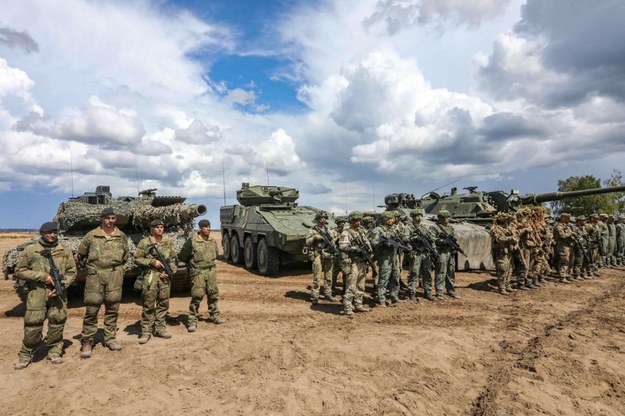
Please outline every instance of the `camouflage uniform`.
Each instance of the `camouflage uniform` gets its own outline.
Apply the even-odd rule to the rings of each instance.
[[[585,225],[584,230],[587,236],[588,242],[590,244],[591,260],[589,264],[591,272],[594,276],[599,276],[598,269],[598,264],[600,263],[601,259],[600,249],[601,229],[597,222],[598,218],[599,218],[597,214],[593,214],[590,216],[591,222],[586,224]]]
[[[189,328],[197,326],[200,314],[199,307],[205,295],[207,299],[209,317],[208,320],[214,323],[220,323],[220,312],[218,307],[219,293],[216,277],[216,266],[215,261],[218,254],[218,247],[215,239],[209,236],[205,240],[198,231],[198,233],[186,240],[179,254],[178,258],[188,266],[191,283],[191,299],[189,309],[188,322]]]
[[[530,265],[528,264],[529,256],[528,250],[522,244],[527,239],[527,235],[529,232],[529,228],[525,220],[525,210],[521,210],[516,213],[516,218],[511,224],[519,238],[519,244],[517,249],[513,251],[511,257],[514,269],[516,272],[517,282],[517,286],[519,289],[526,290],[534,287],[527,281]]]
[[[48,259],[40,254],[45,250],[50,250],[58,271],[64,278],[61,284],[66,289],[76,279],[76,265],[71,250],[62,244],[56,243],[50,244],[41,239],[25,248],[15,269],[16,278],[25,280],[28,289],[24,319],[24,336],[19,356],[20,362],[30,363],[37,345],[41,342],[44,321],[48,318],[48,329],[45,341],[48,347],[48,357],[52,360],[63,355],[63,333],[67,315],[67,295],[66,290],[60,295],[49,297],[49,295],[54,288],[44,283],[50,274],[51,267]]]
[[[406,228],[407,236],[407,241],[411,247],[409,269],[408,286],[409,296],[412,301],[416,302],[416,289],[418,278],[422,275],[424,292],[424,297],[429,300],[433,300],[432,293],[432,277],[431,273],[432,265],[432,261],[430,255],[426,250],[423,244],[410,236],[418,235],[429,240],[431,247],[435,249],[435,242],[427,227],[421,223],[419,217],[422,218],[423,214],[423,209],[415,209],[410,213],[414,221]]]
[[[600,252],[601,256],[600,267],[605,267],[609,266],[608,258],[609,242],[609,232],[608,227],[606,222],[607,218],[607,214],[600,214],[600,220],[597,225],[598,225],[600,236],[599,243],[600,241]]]
[[[327,300],[336,301],[332,296],[333,254],[331,247],[325,241],[324,236],[333,242],[337,232],[328,228],[325,223],[321,224],[320,220],[327,217],[327,213],[321,212],[316,215],[315,220],[317,224],[309,229],[305,242],[308,249],[309,258],[312,264],[313,279],[311,287],[311,302],[314,304],[318,303],[321,291],[320,282],[323,281],[323,295]]]
[[[87,275],[85,284],[84,301],[86,308],[83,326],[81,342],[93,345],[93,336],[97,333],[98,321],[98,313],[103,303],[105,308],[104,319],[104,331],[105,341],[107,345],[116,338],[117,324],[119,305],[121,300],[124,270],[124,264],[129,256],[128,237],[116,227],[110,236],[106,235],[100,226],[87,234],[81,242],[77,250],[78,259],[86,259]]]
[[[574,235],[573,253],[574,257],[573,268],[573,279],[581,280],[586,276],[590,277],[591,271],[590,263],[588,259],[589,253],[586,252],[589,245],[589,239],[584,222],[586,217],[578,216],[576,220],[576,224],[572,227]]]
[[[511,254],[515,245],[518,244],[518,238],[514,230],[509,224],[510,216],[506,213],[498,213],[495,220],[490,232],[493,253],[493,257],[496,266],[497,280],[499,293],[508,295],[508,291],[513,291],[510,285],[511,267]]]
[[[558,261],[557,268],[560,281],[564,283],[568,283],[567,278],[570,278],[569,268],[571,259],[571,250],[573,242],[573,231],[570,224],[567,222],[563,222],[562,217],[570,217],[570,214],[563,213],[561,216],[561,221],[554,228],[554,237],[556,244],[556,250],[558,254]]]
[[[625,216],[620,216],[618,222],[616,225],[617,233],[617,261],[618,265],[625,265]]]
[[[135,252],[135,263],[144,269],[144,276],[142,292],[143,304],[141,323],[141,331],[142,335],[161,334],[166,333],[165,318],[168,312],[171,287],[171,283],[169,278],[162,278],[163,269],[156,269],[157,258],[155,256],[155,248],[159,251],[168,263],[174,273],[177,271],[176,254],[172,241],[166,236],[162,236],[161,241],[157,243],[153,236],[148,236],[140,241]]]
[[[607,222],[608,234],[607,256],[606,263],[607,266],[616,266],[617,264],[616,256],[617,244],[617,231],[616,226],[614,222],[614,216],[610,215]]]
[[[392,302],[399,302],[399,284],[400,274],[397,254],[397,250],[389,243],[395,236],[392,226],[389,220],[394,217],[392,213],[387,211],[382,214],[382,218],[383,224],[376,227],[370,232],[370,242],[375,251],[375,256],[378,263],[378,283],[376,288],[378,305],[383,306],[386,300],[386,291],[388,290]]]
[[[442,299],[445,288],[447,295],[453,298],[460,298],[455,291],[455,264],[456,258],[455,253],[450,245],[446,243],[446,236],[456,237],[454,229],[449,224],[445,224],[443,218],[449,217],[449,212],[445,210],[440,210],[438,216],[437,224],[430,227],[430,231],[436,243],[437,252],[439,253],[439,260],[435,266],[436,275],[435,280],[435,287],[437,298]]]
[[[364,312],[369,311],[363,305],[363,298],[365,287],[365,281],[367,266],[364,256],[363,246],[366,244],[371,252],[371,247],[366,235],[365,230],[358,225],[361,218],[359,214],[352,213],[350,216],[350,222],[352,226],[342,232],[339,241],[339,250],[341,251],[342,261],[347,271],[346,277],[347,281],[345,294],[343,298],[343,310],[345,314],[350,315],[355,311],[360,312]]]
[[[333,260],[332,269],[332,295],[337,291],[336,286],[338,281],[338,277],[339,273],[342,273],[342,278],[343,286],[347,285],[346,284],[346,276],[348,271],[342,261],[342,257],[334,255],[332,259]],[[340,221],[337,217],[336,222],[337,226],[332,232],[333,235],[336,235],[334,242],[338,248],[340,236],[344,229],[345,221],[342,217]],[[344,292],[345,288],[343,288],[342,293]]]

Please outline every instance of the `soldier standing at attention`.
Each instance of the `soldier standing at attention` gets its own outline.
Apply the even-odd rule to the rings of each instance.
[[[419,303],[416,294],[417,281],[421,276],[423,280],[424,298],[433,302],[435,298],[431,295],[432,286],[431,265],[431,259],[432,253],[427,250],[422,240],[416,238],[426,239],[433,250],[435,246],[435,242],[428,230],[426,226],[421,223],[423,218],[424,210],[420,209],[413,209],[410,213],[413,222],[407,228],[409,239],[412,250],[409,255],[410,257],[408,283],[408,288],[410,300],[415,303]]]
[[[116,227],[116,215],[114,209],[109,207],[102,210],[100,226],[86,234],[76,251],[79,261],[86,258],[87,274],[85,285],[84,300],[86,307],[81,340],[81,358],[91,358],[94,343],[93,338],[97,331],[99,310],[103,303],[105,308],[104,321],[104,345],[113,351],[122,351],[122,346],[116,339],[118,312],[122,294],[124,266],[129,254],[128,239],[126,235]]]
[[[342,273],[342,278],[343,286],[345,286],[346,277],[347,271],[343,267],[341,257],[340,255],[333,255],[332,276],[332,295],[336,294],[336,287],[339,273]],[[345,225],[345,221],[344,217],[335,217],[336,228],[331,232],[335,237],[334,241],[336,246],[338,247],[340,236],[343,230]],[[341,293],[345,291],[342,289]]]
[[[52,364],[63,364],[63,333],[67,315],[67,300],[66,289],[74,280],[76,276],[76,265],[70,249],[63,245],[58,243],[58,224],[51,222],[46,222],[39,228],[40,238],[36,243],[28,245],[21,256],[15,270],[16,278],[25,280],[28,291],[26,303],[26,312],[24,316],[24,337],[21,349],[18,355],[19,360],[14,367],[17,371],[26,368],[30,363],[37,345],[41,342],[44,321],[48,318],[48,330],[45,340],[48,347],[48,358]],[[52,261],[56,266],[61,282],[62,293],[57,293],[52,275],[51,265]]]
[[[573,255],[574,253],[573,272],[573,280],[583,280],[587,277],[590,278],[591,268],[589,261],[588,262],[589,253],[587,252],[589,240],[585,225],[586,218],[582,215],[576,217],[576,224],[572,228],[574,233]]]
[[[138,342],[143,345],[148,342],[152,334],[161,338],[168,339],[173,336],[166,331],[165,318],[168,311],[171,286],[171,279],[177,270],[176,255],[172,242],[164,233],[164,224],[162,220],[158,219],[151,222],[151,235],[142,239],[139,243],[135,252],[135,263],[144,269],[144,276],[142,292],[143,306],[141,322],[141,335]],[[162,256],[167,265],[157,258]],[[167,271],[168,267],[172,273],[171,277]]]
[[[591,272],[594,276],[599,277],[600,275],[598,271],[598,265],[601,260],[599,246],[600,248],[601,230],[598,224],[599,217],[597,213],[590,214],[590,223],[585,224],[585,231],[588,237],[589,244],[591,245],[590,255],[592,256],[591,261]]]
[[[437,216],[437,223],[430,227],[430,231],[434,238],[436,243],[437,251],[439,254],[439,260],[436,265],[436,275],[435,279],[436,295],[437,299],[444,300],[443,289],[445,288],[448,296],[454,299],[462,299],[455,291],[455,252],[449,243],[449,239],[455,239],[455,233],[449,222],[450,214],[448,210],[440,210]]]
[[[498,290],[500,294],[505,295],[512,292],[510,284],[511,268],[511,254],[515,245],[518,244],[518,239],[514,231],[510,225],[511,218],[509,214],[504,212],[499,212],[495,217],[494,223],[489,232],[491,237],[493,256],[496,267]]]
[[[621,265],[625,265],[625,215],[618,216],[618,221],[616,225],[617,231],[617,264],[623,266]]]
[[[600,267],[608,267],[609,265],[608,261],[609,239],[609,232],[607,224],[608,215],[603,213],[599,214],[599,221],[597,224],[599,229],[600,235],[600,250],[601,258]]]
[[[569,268],[571,257],[571,250],[573,242],[573,231],[569,223],[570,221],[570,214],[566,213],[561,213],[560,217],[560,221],[554,228],[554,238],[556,245],[556,250],[558,254],[558,260],[557,265],[558,275],[561,283],[569,283],[568,277],[570,279]]]
[[[189,238],[184,244],[178,256],[180,260],[186,263],[191,281],[191,299],[189,308],[188,325],[188,332],[196,332],[200,314],[199,308],[204,296],[207,296],[208,310],[209,316],[207,321],[216,324],[224,324],[226,321],[220,317],[220,312],[218,308],[219,292],[216,277],[216,267],[215,263],[218,253],[218,247],[215,239],[210,237],[211,227],[209,220],[204,219],[198,222],[199,230],[196,235]]]
[[[397,249],[393,247],[392,240],[394,233],[392,229],[395,217],[392,211],[386,211],[381,214],[381,220],[382,224],[376,227],[371,231],[370,238],[371,244],[375,251],[375,255],[378,265],[378,283],[376,288],[377,294],[377,305],[380,307],[386,307],[386,293],[388,288],[392,304],[399,302],[399,265],[397,259]]]
[[[617,231],[615,223],[615,218],[613,215],[609,215],[606,222],[607,227],[608,231],[607,259],[606,266],[611,267],[617,266],[616,256],[617,244]]]
[[[352,212],[349,216],[350,227],[342,232],[339,241],[339,248],[343,257],[343,262],[347,271],[346,277],[347,281],[345,294],[343,298],[343,311],[345,315],[351,315],[355,312],[370,312],[363,304],[363,299],[365,287],[365,281],[367,265],[364,257],[366,254],[362,246],[370,244],[365,234],[364,230],[360,225],[362,215],[357,212]]]
[[[314,217],[315,225],[309,229],[305,242],[309,252],[309,257],[312,263],[313,281],[311,287],[311,301],[313,305],[318,305],[320,294],[320,282],[323,281],[323,291],[324,299],[333,302],[337,300],[332,296],[333,256],[339,253],[333,253],[332,244],[334,243],[331,231],[327,226],[328,214],[323,211],[319,211]]]

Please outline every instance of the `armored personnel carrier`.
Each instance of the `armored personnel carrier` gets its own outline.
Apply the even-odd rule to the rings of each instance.
[[[275,275],[283,265],[293,261],[309,261],[304,249],[306,236],[309,230],[314,224],[314,216],[321,210],[310,206],[298,206],[299,190],[287,187],[251,185],[243,183],[241,189],[236,192],[237,199],[240,205],[221,206],[220,217],[224,258],[234,264],[244,264],[247,269],[255,270],[264,275]]]
[[[477,186],[464,187],[468,192],[459,194],[457,188],[452,188],[450,194],[440,195],[435,192],[431,192],[428,197],[416,198],[413,194],[403,193],[390,194],[385,197],[385,205],[388,210],[401,210],[407,212],[415,208],[423,208],[427,214],[426,221],[434,221],[441,210],[448,210],[453,218],[452,225],[457,232],[459,244],[468,255],[458,254],[458,270],[477,269],[495,269],[492,261],[490,237],[485,227],[492,224],[494,216],[499,212],[514,212],[523,206],[538,205],[547,202],[599,194],[625,191],[625,186],[620,186],[565,192],[555,192],[520,196],[518,191],[513,190],[509,193],[502,191],[495,191],[487,192],[477,191]]]
[[[141,272],[134,264],[133,254],[137,243],[150,232],[149,224],[155,219],[161,219],[165,225],[165,233],[173,242],[175,248],[178,252],[186,239],[192,231],[195,218],[208,212],[204,205],[189,204],[183,203],[187,198],[176,196],[156,196],[156,189],[142,190],[137,197],[125,196],[113,198],[109,186],[97,186],[95,192],[89,192],[61,203],[53,220],[59,224],[61,230],[59,240],[70,246],[75,253],[83,235],[100,225],[100,212],[107,207],[114,207],[117,217],[116,226],[129,236],[129,247],[131,255],[125,266],[125,278],[137,277]],[[3,259],[3,271],[6,279],[13,273],[21,252],[28,245],[35,241],[39,237],[6,252]],[[185,267],[180,267],[173,284],[186,286],[187,280]],[[85,279],[85,271],[79,263],[78,277],[77,282]],[[15,280],[16,289],[20,292],[22,281]]]

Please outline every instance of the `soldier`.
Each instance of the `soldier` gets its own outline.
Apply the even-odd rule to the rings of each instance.
[[[588,240],[590,247],[589,251],[591,256],[590,266],[591,272],[594,276],[599,277],[598,266],[601,261],[600,247],[601,243],[600,241],[601,237],[601,229],[598,224],[599,220],[599,214],[593,213],[590,217],[590,223],[585,224],[585,230]]]
[[[625,215],[618,216],[618,221],[616,225],[617,231],[617,261],[618,265],[625,265]]]
[[[434,238],[436,243],[436,248],[439,255],[439,260],[436,264],[435,270],[436,272],[435,282],[437,299],[444,300],[443,291],[445,289],[448,296],[454,299],[462,299],[455,291],[455,258],[456,252],[450,242],[456,238],[454,230],[449,223],[450,215],[449,211],[445,210],[440,210],[437,216],[437,223],[430,227],[430,231]]]
[[[363,304],[363,298],[365,287],[365,279],[367,267],[367,262],[365,256],[372,250],[363,228],[360,225],[362,217],[360,213],[356,212],[352,212],[349,216],[350,227],[342,232],[339,241],[339,250],[341,251],[342,261],[347,271],[346,277],[347,281],[346,290],[343,299],[343,313],[349,316],[356,312],[370,312]]]
[[[573,265],[573,280],[583,280],[587,277],[590,278],[591,272],[589,258],[590,260],[590,253],[588,252],[589,244],[589,239],[585,225],[586,218],[582,214],[576,218],[576,224],[572,228],[574,232],[573,245],[574,262]]]
[[[324,299],[333,302],[337,301],[332,295],[333,256],[339,254],[336,245],[334,245],[334,237],[332,232],[327,226],[328,214],[323,211],[319,211],[315,216],[314,220],[316,224],[309,229],[305,242],[308,249],[309,258],[312,264],[313,280],[311,287],[311,302],[314,306],[318,304],[320,295],[320,282],[323,281],[323,292]]]
[[[113,351],[122,351],[122,346],[116,339],[118,312],[121,299],[124,270],[124,264],[129,256],[128,237],[116,227],[116,215],[114,209],[109,207],[102,210],[100,226],[86,234],[76,251],[79,262],[86,261],[87,275],[85,284],[84,301],[86,307],[81,340],[80,358],[91,358],[94,343],[93,338],[97,331],[98,323],[98,313],[103,303],[105,308],[104,319],[104,345]]]
[[[375,256],[378,263],[378,283],[376,287],[377,297],[376,301],[379,307],[386,307],[386,292],[389,291],[391,303],[395,303],[399,302],[399,266],[397,256],[397,248],[393,244],[394,233],[392,229],[395,217],[392,211],[386,211],[381,214],[382,224],[376,227],[371,231],[370,238],[371,245],[375,251]]]
[[[531,238],[532,230],[526,219],[527,215],[527,209],[520,209],[516,214],[515,219],[512,223],[512,225],[515,229],[519,239],[518,249],[513,252],[513,261],[516,267],[517,287],[522,290],[526,290],[536,288],[532,283],[530,273],[530,271],[533,266],[531,254],[530,252],[532,247],[528,247],[528,242],[534,242],[533,238]]]
[[[196,331],[200,315],[199,308],[204,296],[207,296],[208,314],[209,312],[208,322],[219,325],[227,322],[220,317],[220,312],[218,307],[219,293],[216,277],[216,266],[215,261],[218,254],[218,247],[215,239],[210,237],[211,225],[208,220],[204,219],[198,222],[199,230],[196,235],[186,240],[178,256],[180,260],[186,263],[191,281],[191,299],[189,308],[188,323],[187,331],[191,333]]]
[[[48,347],[48,358],[52,364],[63,364],[63,333],[67,315],[67,299],[66,290],[76,277],[76,266],[71,250],[64,245],[58,243],[58,224],[51,222],[46,222],[39,228],[40,237],[38,241],[29,245],[25,248],[15,269],[16,278],[25,280],[28,291],[24,319],[24,336],[21,349],[18,355],[19,360],[14,367],[17,371],[26,368],[31,362],[35,349],[41,341],[44,321],[48,318],[48,329],[45,341]],[[53,277],[52,264],[56,267],[57,277],[62,279],[59,283],[63,293],[57,293]]]
[[[343,287],[346,283],[346,277],[347,271],[343,267],[341,259],[342,259],[340,255],[336,255],[331,259],[333,259],[332,270],[332,295],[338,292],[336,288],[339,273],[343,273],[342,274]],[[345,217],[341,216],[337,216],[335,219],[336,227],[332,234],[336,236],[334,240],[334,244],[338,247],[338,241],[343,230],[345,226]],[[343,293],[345,289],[344,287],[341,291]]]
[[[600,248],[599,246],[601,256],[600,267],[608,267],[609,265],[608,261],[609,239],[609,230],[607,224],[608,215],[601,212],[597,225],[599,229],[600,237]]]
[[[615,218],[613,215],[609,215],[606,222],[608,230],[608,235],[607,256],[607,266],[616,267],[617,265],[616,257],[617,243],[617,231],[615,223]]]
[[[431,273],[432,263],[432,257],[437,258],[438,254],[435,251],[435,242],[428,230],[426,226],[422,224],[424,209],[413,209],[410,213],[413,222],[407,227],[409,243],[411,247],[409,269],[408,288],[410,300],[417,304],[416,289],[418,278],[422,275],[425,300],[433,301],[436,299],[431,295],[432,287],[432,277]]]
[[[569,268],[571,257],[571,249],[573,242],[573,231],[569,223],[570,221],[570,214],[566,213],[561,213],[560,218],[560,222],[554,227],[554,237],[556,245],[556,249],[558,256],[557,269],[559,278],[561,283],[569,283],[568,277],[570,279]]]
[[[495,216],[494,223],[489,232],[491,237],[493,256],[496,267],[498,290],[500,294],[506,295],[512,292],[510,284],[511,266],[511,254],[514,248],[518,243],[518,238],[514,230],[510,225],[511,216],[507,213],[501,212]]]
[[[144,269],[142,294],[143,302],[143,308],[141,322],[141,335],[138,342],[143,345],[148,342],[152,334],[161,338],[168,339],[173,336],[166,331],[165,318],[168,312],[172,278],[177,269],[176,254],[172,241],[164,235],[164,224],[162,220],[157,219],[151,222],[151,235],[142,239],[139,243],[135,252],[135,263]]]

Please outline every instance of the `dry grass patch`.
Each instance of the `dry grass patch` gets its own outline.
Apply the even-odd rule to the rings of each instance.
[[[18,232],[0,232],[0,239],[26,239],[31,238],[37,234],[38,233]]]

